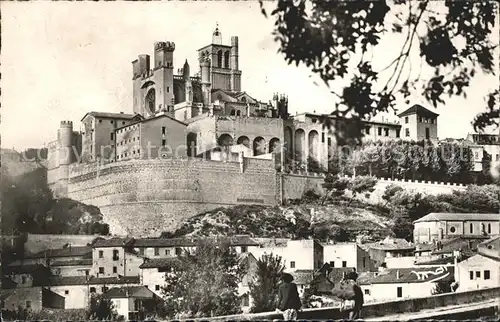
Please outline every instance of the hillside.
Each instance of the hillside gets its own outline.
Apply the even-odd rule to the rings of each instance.
[[[2,235],[16,235],[20,233],[49,234],[106,234],[110,231],[108,225],[103,223],[103,217],[99,209],[70,199],[54,199],[50,190],[47,185],[47,171],[43,164],[23,161],[21,156],[13,152],[7,154],[3,149],[2,156],[2,177],[1,184],[2,208]]]
[[[371,207],[357,203],[353,206],[341,205],[330,205],[322,206],[315,203],[303,203],[305,204],[282,207],[271,207],[251,205],[241,205],[225,208],[220,208],[188,218],[174,233],[164,233],[163,236],[179,237],[184,236],[199,236],[245,234],[257,237],[300,238],[315,237],[321,239],[343,240],[352,239],[359,235],[369,235],[374,238],[385,236],[390,233],[391,219],[383,212]]]

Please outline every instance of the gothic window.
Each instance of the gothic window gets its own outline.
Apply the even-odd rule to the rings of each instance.
[[[226,51],[224,54],[224,68],[229,68],[229,51]]]
[[[222,54],[223,56],[222,51],[223,50],[219,50],[217,53],[217,60],[218,64],[217,67],[222,68],[223,64],[222,66],[222,57],[223,59]]]
[[[156,112],[155,111],[155,89],[152,89],[147,93],[146,98],[146,108],[152,113]]]

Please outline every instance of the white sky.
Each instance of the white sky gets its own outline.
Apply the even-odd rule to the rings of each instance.
[[[154,41],[175,41],[174,69],[181,68],[187,57],[193,75],[198,71],[196,50],[211,42],[212,33],[218,20],[224,43],[229,44],[231,35],[239,36],[239,59],[242,76],[242,89],[259,100],[268,101],[274,92],[288,94],[290,113],[312,111],[328,113],[332,111],[334,97],[325,86],[315,84],[316,77],[306,68],[287,65],[282,55],[277,53],[278,46],[272,35],[274,20],[261,15],[258,1],[144,2],[8,2],[1,1],[2,17],[2,127],[1,131],[2,147],[20,149],[40,146],[55,139],[60,120],[72,120],[78,130],[80,120],[87,111],[132,112],[132,61],[141,53],[152,54]],[[447,101],[447,105],[438,107],[436,112],[440,114],[438,134],[440,138],[451,137],[463,137],[472,130],[469,121],[486,106],[484,96],[489,88],[500,87],[498,76],[481,76],[475,79],[468,92],[468,99],[454,98]],[[373,52],[374,65],[384,67],[397,56],[403,42],[401,37],[386,36],[380,47]],[[420,97],[411,97],[410,104],[418,103],[434,109]],[[418,70],[419,62],[414,58],[413,71]],[[416,51],[412,57],[418,57],[418,44],[414,43]],[[402,104],[398,109],[403,110],[409,106]],[[266,4],[269,9],[273,8],[273,2]]]

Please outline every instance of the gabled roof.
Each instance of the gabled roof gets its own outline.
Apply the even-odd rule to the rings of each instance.
[[[49,258],[60,258],[69,257],[84,256],[90,254],[92,251],[92,247],[88,246],[78,246],[74,247],[71,247],[55,249],[50,249],[46,250],[33,254],[25,256],[26,259]]]
[[[424,222],[443,221],[500,221],[500,213],[429,213],[429,214],[419,219],[414,221],[414,223]]]
[[[418,104],[416,104],[399,114],[398,117],[401,117],[409,115],[416,114],[420,116],[426,116],[435,117],[440,115],[434,112],[433,112]]]
[[[101,239],[96,241],[93,246],[94,248],[115,247],[125,247],[130,246],[134,242],[134,238],[113,238],[109,239]]]
[[[104,293],[104,296],[111,298],[126,298],[147,299],[151,299],[155,297],[155,294],[145,286],[128,286],[124,287],[116,287],[111,289]]]
[[[454,277],[454,266],[441,266],[436,268],[422,267],[408,268],[392,269],[388,269],[385,271],[373,274],[376,276],[364,276],[357,281],[362,285],[377,284],[407,283],[418,283],[444,281],[442,280],[451,281]]]
[[[163,269],[168,269],[172,268],[177,269],[181,267],[182,263],[178,258],[174,257],[170,257],[168,258],[160,258],[146,259],[144,263],[139,266],[140,269],[154,268]]]
[[[130,114],[120,113],[102,112],[93,111],[86,113],[82,118],[81,120],[85,119],[88,115],[96,117],[103,118],[121,119],[128,120],[132,119],[136,117],[142,118],[143,117],[139,114]]]

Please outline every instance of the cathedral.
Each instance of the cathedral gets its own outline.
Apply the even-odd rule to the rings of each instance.
[[[62,182],[68,177],[68,166],[77,163],[98,163],[103,164],[128,161],[134,159],[179,158],[203,158],[216,161],[237,161],[243,157],[249,158],[272,159],[272,155],[290,155],[300,164],[306,164],[312,159],[325,170],[328,166],[328,160],[335,143],[335,136],[319,122],[323,115],[304,113],[291,116],[288,111],[288,97],[276,94],[266,102],[258,100],[242,89],[242,72],[239,68],[239,40],[237,36],[231,36],[229,45],[224,43],[221,31],[217,27],[213,33],[211,43],[198,50],[198,60],[199,72],[193,75],[187,59],[182,68],[175,70],[173,62],[175,43],[168,41],[154,43],[153,62],[148,54],[140,54],[132,63],[133,102],[130,113],[88,112],[81,120],[81,131],[74,131],[72,121],[62,121],[58,133],[58,139],[49,144],[49,183]],[[365,140],[392,140],[397,139],[420,140],[424,139],[437,140],[437,115],[421,106],[414,105],[399,115],[400,122],[376,121],[364,121]],[[279,168],[284,166],[284,158],[280,158]],[[65,150],[73,153],[59,153]]]

